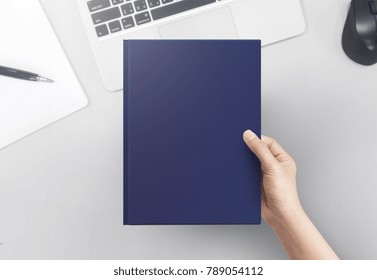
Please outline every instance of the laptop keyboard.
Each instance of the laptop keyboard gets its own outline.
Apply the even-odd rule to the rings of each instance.
[[[200,7],[222,1],[220,0],[94,0],[87,2],[92,19],[98,37],[102,37],[125,30],[129,30],[138,26],[162,19]]]

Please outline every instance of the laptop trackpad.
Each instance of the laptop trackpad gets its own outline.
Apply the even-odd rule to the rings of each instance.
[[[161,38],[166,39],[238,39],[237,33],[233,18],[232,13],[229,7],[223,7],[215,10],[190,17],[169,24],[163,25],[159,27]]]

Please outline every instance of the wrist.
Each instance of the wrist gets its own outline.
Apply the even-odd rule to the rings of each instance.
[[[266,221],[271,227],[275,232],[281,230],[285,228],[290,228],[293,226],[305,221],[308,218],[303,208],[299,202],[296,204],[281,210],[273,215],[272,215],[266,219]]]

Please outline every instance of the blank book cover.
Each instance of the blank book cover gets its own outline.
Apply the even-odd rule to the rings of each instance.
[[[124,42],[124,216],[124,224],[141,225],[176,224],[259,224],[261,220],[261,188],[260,165],[256,157],[249,151],[242,138],[243,131],[250,129],[260,136],[261,124],[261,43],[257,40],[132,40]]]

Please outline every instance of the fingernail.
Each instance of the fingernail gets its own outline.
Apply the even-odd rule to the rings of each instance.
[[[257,136],[250,130],[246,130],[248,131],[245,131],[243,136],[245,140],[251,140],[255,138]]]

